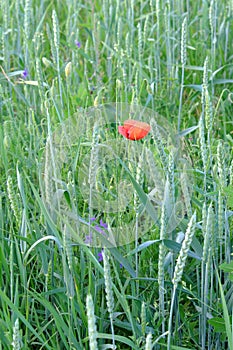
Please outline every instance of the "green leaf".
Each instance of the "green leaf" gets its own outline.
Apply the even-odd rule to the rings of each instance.
[[[176,252],[179,252],[181,248],[182,245],[181,244],[174,241],[165,239],[166,240],[163,240],[165,246],[170,249]],[[200,260],[201,260],[201,257],[194,253],[195,252],[189,251],[188,252],[188,256],[189,256],[195,259]]]
[[[224,321],[226,329],[226,333],[228,341],[228,348],[229,350],[233,350],[233,346],[232,327],[232,317],[230,321],[230,319],[226,302],[222,285],[217,271],[216,272],[219,284],[219,286],[221,297],[222,304],[223,310]]]
[[[145,242],[144,242],[141,244],[136,248],[130,251],[127,255],[134,255],[134,254],[139,252],[145,249],[155,243],[161,243],[161,240],[150,240]]]
[[[196,126],[193,126],[180,132],[178,135],[180,137],[186,136],[187,135],[194,131],[198,128],[199,128],[199,125],[194,125]]]
[[[223,270],[225,272],[229,273],[233,273],[233,261],[229,262],[231,263],[224,263],[219,266],[221,270]]]
[[[181,244],[171,240],[166,239],[164,240],[152,240],[144,242],[141,244],[136,248],[129,252],[128,255],[132,255],[141,251],[156,243],[159,244],[163,242],[165,246],[169,249],[174,251],[178,253],[179,252],[181,248]],[[189,250],[188,255],[189,256],[197,260],[201,260],[202,253],[201,255],[199,255]]]
[[[223,189],[224,196],[225,195],[227,198],[227,206],[232,207],[233,207],[233,186],[231,185],[228,186]]]
[[[233,83],[233,79],[217,79],[213,80],[213,82],[215,85],[218,84],[222,84]]]
[[[223,318],[218,317],[214,317],[209,320],[208,321],[209,324],[214,327],[215,332],[225,333],[226,331],[225,322]]]
[[[118,335],[114,335],[115,340],[120,343],[128,345],[131,349],[137,350],[139,349],[137,345],[133,344],[135,343],[133,342],[129,339],[123,336]],[[112,340],[112,334],[100,333],[98,333],[98,338],[101,339],[105,339]]]
[[[158,220],[158,216],[156,211],[150,200],[147,195],[143,190],[141,186],[140,186],[132,175],[130,171],[124,162],[116,155],[115,155],[119,162],[121,164],[128,174],[133,185],[137,193],[142,204],[144,205],[145,209],[149,215],[152,219],[155,224]]]
[[[18,317],[28,330],[30,330],[35,337],[36,337],[37,341],[41,341],[40,342],[45,348],[46,349],[51,350],[51,347],[46,343],[44,338],[42,338],[40,334],[36,332],[36,331],[27,320],[25,317],[20,311],[1,289],[0,290],[0,295],[1,303],[3,303],[4,302],[14,314]]]
[[[185,85],[183,86],[192,88],[197,91],[202,92],[202,85],[192,84],[187,84],[189,85]]]
[[[68,344],[70,340],[72,342],[77,350],[82,349],[81,345],[78,342],[74,334],[67,324],[65,320],[65,316],[58,312],[58,311],[55,306],[54,306],[45,298],[44,298],[43,294],[39,294],[34,290],[32,291],[28,291],[29,295],[31,295],[31,298],[36,300],[47,309],[50,313],[53,319],[56,324],[58,334],[61,338],[64,344],[65,348],[66,349],[70,348]]]

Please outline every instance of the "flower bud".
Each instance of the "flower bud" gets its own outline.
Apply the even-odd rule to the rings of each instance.
[[[70,75],[72,67],[72,62],[68,62],[65,68],[65,75],[67,79],[69,75]]]

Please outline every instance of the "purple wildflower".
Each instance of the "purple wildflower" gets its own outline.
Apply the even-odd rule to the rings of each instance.
[[[106,235],[105,231],[103,231],[97,224],[95,227],[94,227],[96,231],[104,235],[105,237]]]
[[[22,77],[25,79],[28,77],[29,73],[27,69],[26,67],[22,73]]]
[[[104,223],[102,219],[101,219],[98,225],[98,222],[94,227],[95,231],[96,231],[101,234],[107,237],[107,233],[105,231],[108,227],[107,223]],[[91,234],[87,235],[85,237],[84,243],[88,244],[90,246],[93,241],[93,235]],[[96,219],[95,217],[91,217],[89,220],[90,222],[94,222]]]
[[[94,227],[96,231],[100,232],[98,233],[103,233],[102,229],[98,226],[100,225],[95,225]]]
[[[77,40],[75,40],[75,44],[79,49],[81,47],[81,43]]]
[[[103,219],[100,219],[100,226],[104,227],[106,230],[108,227],[107,223],[105,223],[101,220]]]
[[[99,262],[103,261],[103,248],[98,254],[98,260]]]
[[[92,242],[92,235],[91,234],[86,236],[85,235],[85,239],[84,243],[89,244],[93,243]]]

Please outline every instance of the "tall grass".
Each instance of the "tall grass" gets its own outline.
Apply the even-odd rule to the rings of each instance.
[[[232,22],[233,8],[231,0],[217,1],[134,0],[74,1],[2,0],[0,6],[0,208],[0,349],[212,349],[232,348],[232,282],[231,275],[219,266],[226,262],[231,270],[232,240],[232,204],[229,198],[233,183],[232,134]],[[129,118],[142,120],[150,124],[152,130],[144,140],[135,142],[121,138],[116,127]]]

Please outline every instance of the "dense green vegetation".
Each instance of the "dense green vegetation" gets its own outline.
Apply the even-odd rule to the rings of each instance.
[[[0,208],[0,349],[148,349],[172,349],[233,350],[232,247],[233,169],[232,144],[233,4],[231,0],[191,1],[161,0],[139,1],[135,0],[73,1],[1,0],[0,8]],[[150,125],[150,133],[140,141],[128,140],[118,133],[118,126],[128,119],[142,120]]]

